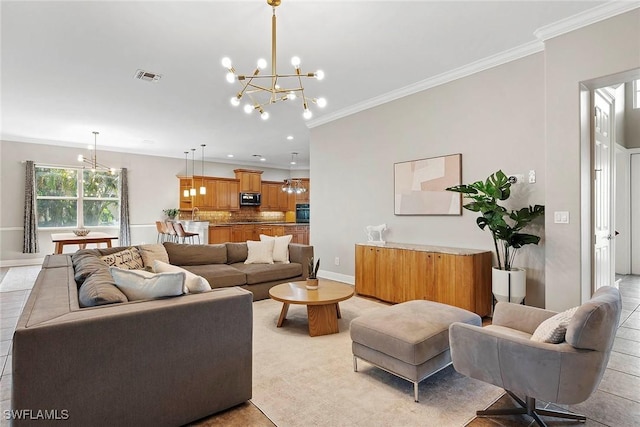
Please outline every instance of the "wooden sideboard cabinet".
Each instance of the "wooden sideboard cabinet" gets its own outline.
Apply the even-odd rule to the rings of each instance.
[[[406,244],[386,243],[385,245],[355,244],[355,289],[358,294],[377,298],[384,301],[395,303],[418,299],[425,299],[459,307],[476,313],[482,317],[490,314],[492,302],[491,285],[491,275],[492,255],[490,251]]]

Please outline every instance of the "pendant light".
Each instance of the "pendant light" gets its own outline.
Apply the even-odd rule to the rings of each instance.
[[[187,151],[184,152],[185,156],[185,175],[187,179],[188,177],[188,156],[189,152]],[[183,193],[183,197],[187,198],[188,197],[190,196],[190,192],[189,189],[184,189]]]
[[[196,187],[195,189],[193,177],[195,173],[195,153],[196,149],[194,148],[191,149],[192,155],[192,174],[193,172],[192,179],[192,186],[189,191],[191,196],[196,196],[197,194]]]
[[[201,175],[204,177],[204,149],[206,145],[205,144],[201,144],[202,150],[202,160],[201,164],[202,166],[201,171]],[[205,195],[206,193],[206,188],[204,185],[204,179],[203,177],[203,181],[201,186],[200,187],[199,191],[201,195]]]

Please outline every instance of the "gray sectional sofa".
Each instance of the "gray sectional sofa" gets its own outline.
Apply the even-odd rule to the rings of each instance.
[[[243,251],[241,244],[231,244],[231,257],[224,259],[221,254],[226,245],[166,245],[170,261],[183,263],[184,267],[207,278],[214,289],[205,292],[153,300],[125,301],[110,300],[118,291],[99,256],[125,249],[118,248],[81,250],[72,255],[47,255],[14,333],[12,357],[13,381],[12,409],[34,417],[42,410],[69,426],[136,425],[173,426],[182,425],[247,401],[252,395],[252,300],[268,296],[268,288],[276,283],[305,278],[306,261],[295,267],[296,262],[313,253],[312,246],[290,245],[291,264],[271,265],[273,269],[283,268],[281,275],[269,272],[268,265],[243,265],[238,258]],[[14,426],[50,424],[52,420],[36,421],[28,417],[13,422]],[[220,257],[207,264],[193,263],[198,253],[205,261],[213,253]],[[94,303],[86,308],[80,298]],[[292,277],[278,279],[282,274]]]

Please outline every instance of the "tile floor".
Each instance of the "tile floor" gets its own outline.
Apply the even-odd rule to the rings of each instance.
[[[570,410],[584,414],[588,417],[586,426],[607,426],[616,427],[640,425],[640,276],[620,276],[620,290],[622,295],[623,309],[620,325],[606,372],[598,389],[586,402],[566,407]],[[3,418],[3,411],[10,408],[11,390],[11,339],[20,313],[25,304],[30,290],[0,292],[0,426],[9,426],[8,421]],[[261,412],[251,405],[242,405],[215,416],[200,421],[196,425],[267,425],[271,424]],[[529,417],[523,416],[498,418],[476,418],[467,425],[474,427],[485,426],[527,426],[534,425]],[[576,425],[558,419],[546,418],[549,426]],[[512,405],[508,396],[503,396],[493,407]],[[4,278],[9,268],[0,268],[0,281]]]

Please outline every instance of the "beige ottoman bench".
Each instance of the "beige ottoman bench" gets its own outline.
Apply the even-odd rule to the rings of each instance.
[[[404,379],[414,383],[414,400],[418,402],[418,383],[452,363],[449,348],[449,326],[455,322],[461,322],[481,327],[481,318],[476,314],[466,310],[444,304],[422,300],[414,300],[379,309],[354,319],[350,324],[354,369],[357,373],[357,359],[359,358]]]

